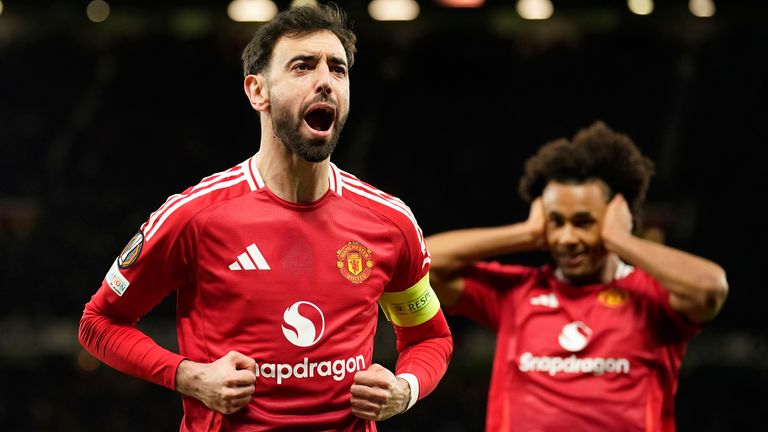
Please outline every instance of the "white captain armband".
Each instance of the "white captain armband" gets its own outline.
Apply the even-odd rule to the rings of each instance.
[[[429,282],[429,274],[426,274],[422,279],[413,286],[403,291],[395,292],[384,292],[380,297],[379,302],[385,315],[390,322],[401,327],[411,327],[419,325],[429,320],[437,314],[440,308],[440,303]]]

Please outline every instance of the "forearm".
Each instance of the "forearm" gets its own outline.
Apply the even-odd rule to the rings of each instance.
[[[92,354],[103,362],[120,371],[129,375],[152,382],[170,389],[175,389],[175,379],[176,369],[183,357],[159,346],[148,336],[135,327],[101,315],[87,308],[80,322],[79,333],[79,339],[82,345]]]
[[[439,311],[437,315],[425,323],[415,327],[395,327],[397,339],[397,346],[399,354],[395,373],[399,375],[404,374],[411,374],[418,380],[416,389],[411,386],[411,391],[417,399],[422,399],[434,390],[446,371],[452,354],[453,346],[452,337],[443,313]]]
[[[541,248],[542,234],[540,225],[522,222],[515,224],[496,227],[466,229],[446,232],[431,236],[426,239],[432,259],[430,273],[430,281],[442,304],[446,306],[454,306],[458,301],[464,289],[464,282],[461,276],[461,270],[479,260],[510,253],[526,251]]]
[[[604,238],[604,243],[607,249],[615,253],[624,260],[645,270],[660,282],[662,286],[670,292],[670,305],[696,323],[711,320],[718,313],[727,295],[728,287],[724,270],[716,263],[680,250],[639,238],[627,233]]]
[[[469,265],[478,260],[505,254],[536,249],[538,246],[537,241],[541,236],[525,222],[495,227],[463,229],[436,234],[426,238],[432,258],[431,269],[436,271],[449,273],[457,271]]]

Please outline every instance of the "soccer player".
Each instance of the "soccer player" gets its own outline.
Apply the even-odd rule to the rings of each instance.
[[[641,154],[630,138],[599,122],[578,132],[572,140],[560,139],[545,145],[527,161],[518,191],[531,205],[527,221],[503,226],[456,230],[427,237],[433,260],[430,276],[437,295],[450,313],[462,314],[496,332],[496,346],[487,408],[486,431],[674,431],[674,400],[680,365],[688,340],[719,312],[728,291],[724,270],[715,263],[680,250],[633,236],[633,219],[642,204],[653,170],[653,163]],[[538,250],[548,249],[555,266],[532,267],[502,264],[487,259],[515,252]]]
[[[258,30],[243,52],[245,92],[253,109],[259,112],[261,128],[260,148],[254,156],[171,197],[144,222],[110,268],[98,291],[85,306],[78,333],[82,344],[99,359],[125,373],[173,389],[183,395],[182,431],[249,430],[375,431],[375,422],[403,412],[434,390],[446,370],[452,350],[451,333],[429,282],[430,259],[421,231],[410,209],[399,199],[377,189],[335,166],[329,159],[346,120],[350,106],[349,69],[353,65],[356,39],[340,8],[327,6],[295,8],[282,12]],[[161,347],[136,327],[137,321],[174,290],[177,294],[177,328],[180,354]],[[399,354],[394,373],[371,360],[379,304],[394,326]]]

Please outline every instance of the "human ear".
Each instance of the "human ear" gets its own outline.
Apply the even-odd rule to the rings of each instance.
[[[244,80],[244,90],[254,110],[261,112],[267,110],[270,104],[265,78],[260,74],[254,75],[249,73]]]

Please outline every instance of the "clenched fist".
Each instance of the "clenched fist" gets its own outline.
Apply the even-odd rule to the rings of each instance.
[[[379,364],[373,364],[367,370],[358,372],[354,375],[354,383],[351,388],[351,403],[353,415],[368,420],[384,420],[402,412],[407,408],[410,400],[411,391],[410,386],[405,379],[395,377],[393,373]]]
[[[231,351],[221,358],[211,363],[198,363],[187,360],[182,361],[177,369],[176,382],[176,389],[182,394],[193,397],[199,400],[212,410],[225,414],[231,414],[245,407],[250,401],[255,389],[255,360],[235,351]]]

